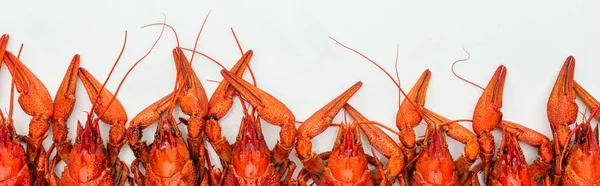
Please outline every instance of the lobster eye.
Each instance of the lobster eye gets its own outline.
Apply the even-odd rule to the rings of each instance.
[[[170,131],[172,135],[175,135],[175,131],[172,127],[170,130]]]
[[[155,139],[158,139],[159,138],[159,134],[157,133],[154,134]]]
[[[507,148],[503,148],[503,153],[506,154],[508,153],[508,149]]]

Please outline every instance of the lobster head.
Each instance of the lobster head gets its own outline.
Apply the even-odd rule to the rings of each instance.
[[[74,144],[74,149],[80,152],[84,152],[90,154],[94,154],[98,152],[104,152],[104,147],[102,138],[100,134],[99,126],[97,120],[93,120],[91,118],[87,120],[85,127],[82,126],[81,122],[78,121],[77,130],[77,135],[76,140]]]
[[[233,146],[232,156],[233,158],[232,163],[236,173],[239,176],[247,179],[258,178],[266,175],[267,171],[271,162],[271,154],[264,140],[259,119],[252,115],[245,114],[245,115],[242,119],[236,142]]]
[[[158,145],[159,148],[169,148],[172,146],[176,146],[179,142],[178,138],[182,137],[181,136],[181,132],[176,125],[175,120],[172,116],[165,116],[160,119],[158,123],[156,132],[154,137],[155,139],[154,143]]]
[[[493,169],[489,178],[490,181],[502,183],[506,184],[511,183],[525,183],[534,184],[529,167],[523,154],[516,135],[505,130],[503,132],[503,137]]]
[[[330,176],[332,181],[333,180],[344,183],[360,183],[369,178],[366,176],[369,172],[367,159],[364,153],[357,125],[342,124],[339,129],[336,141],[328,161],[328,166],[325,173],[325,176]]]

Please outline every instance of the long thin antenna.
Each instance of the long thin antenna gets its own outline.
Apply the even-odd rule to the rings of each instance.
[[[116,98],[116,97],[120,90],[124,82],[133,69],[143,60],[150,54],[157,44],[163,35],[165,26],[163,24],[163,26],[160,33],[158,37],[152,46],[147,53],[134,64],[127,72],[120,82],[115,93],[112,98],[109,102],[107,107],[106,108],[102,113],[97,116],[99,117],[95,119],[98,120],[107,112],[109,107],[113,102]],[[164,19],[165,23],[166,21],[166,16]],[[116,67],[116,62],[115,65]],[[113,68],[114,70],[114,65]],[[112,74],[112,69],[111,72]],[[109,76],[110,78],[110,73]],[[108,77],[107,80],[108,82]],[[104,84],[103,87],[104,89]]]
[[[468,54],[468,57],[464,59],[460,59],[453,62],[451,68],[453,74],[458,78],[462,80],[479,88],[482,90],[484,90],[485,89],[481,86],[458,75],[455,71],[454,67],[456,63],[461,62],[467,61],[469,60],[471,56],[469,52],[464,48],[463,47],[464,52]]]
[[[121,57],[124,52],[126,46],[127,40],[127,31],[125,31],[125,37],[122,48],[115,62],[101,88],[98,93],[102,93],[102,91],[104,91],[105,86],[112,74]],[[98,95],[93,103],[91,108],[90,110],[90,114],[88,114],[88,120],[92,121],[93,114],[91,114],[95,108],[99,101],[100,95]]]
[[[212,9],[206,16],[204,20],[196,38],[196,39],[193,50],[196,51],[197,45],[199,41],[200,36],[202,32],[206,22],[212,11]],[[190,66],[193,63],[194,55],[196,53],[192,53],[192,55],[190,61]]]

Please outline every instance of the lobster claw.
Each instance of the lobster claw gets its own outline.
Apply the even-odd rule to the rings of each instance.
[[[241,96],[257,110],[259,116],[270,124],[276,125],[281,127],[280,134],[280,138],[273,151],[273,158],[276,165],[281,163],[288,158],[296,139],[295,117],[289,108],[273,96],[247,82],[233,73],[223,69],[221,73],[227,82],[228,81],[234,87]]]
[[[53,106],[51,97],[47,89],[37,77],[18,59],[10,52],[6,50],[4,59],[14,80],[17,90],[20,94],[18,100],[21,107],[23,108],[24,112],[31,116],[40,117],[44,119],[49,119],[53,113]],[[39,132],[45,132],[44,130]]]
[[[500,65],[495,72],[480,98],[474,110],[472,126],[473,130],[478,136],[478,141],[480,145],[480,155],[482,159],[484,175],[484,178],[487,179],[491,165],[495,146],[494,143],[494,138],[491,133],[498,125],[501,122],[503,114],[500,110],[502,106],[502,101],[504,85],[506,77],[506,66]]]
[[[570,55],[565,61],[560,71],[547,103],[547,111],[548,119],[556,140],[559,144],[561,146],[566,143],[570,130],[569,125],[576,122],[578,111],[578,107],[575,101],[576,97],[574,86],[574,77],[575,59]]]
[[[29,126],[29,133],[26,138],[27,144],[29,162],[33,163],[37,161],[37,157],[42,147],[42,142],[47,136],[46,132],[48,131],[50,125],[48,121],[53,114],[54,109],[51,97],[47,89],[37,77],[18,59],[10,52],[6,51],[3,57],[5,62],[7,65],[11,74],[17,90],[19,93],[18,101],[24,112],[32,117]]]
[[[127,115],[123,106],[116,98],[113,100],[114,95],[107,90],[106,88],[102,89],[102,84],[87,71],[83,68],[79,68],[79,72],[78,75],[87,91],[89,99],[93,103],[97,101],[94,111],[104,123],[110,124],[108,146],[108,152],[112,166],[117,160],[121,148],[124,144],[125,132],[125,124],[127,121]]]
[[[213,117],[217,119],[221,118],[228,113],[233,104],[233,96],[236,90],[230,85],[229,81],[221,81],[217,88],[215,90],[209,101],[209,117]],[[248,66],[249,62],[253,55],[253,51],[250,50],[243,54],[243,55],[238,61],[231,69],[230,72],[241,78],[245,71]]]

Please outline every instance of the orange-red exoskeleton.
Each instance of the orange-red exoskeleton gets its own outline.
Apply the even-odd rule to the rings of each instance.
[[[219,185],[296,185],[296,181],[291,178],[296,166],[292,161],[278,153],[283,153],[277,149],[287,142],[281,142],[276,145],[274,150],[269,150],[262,133],[260,119],[261,118],[268,122],[282,127],[279,135],[283,138],[292,138],[290,139],[282,139],[279,141],[288,141],[293,145],[295,138],[296,129],[294,125],[295,119],[291,111],[282,103],[271,95],[247,82],[241,78],[241,72],[237,71],[236,73],[224,70],[220,71],[224,78],[223,82],[227,81],[232,88],[249,103],[253,106],[252,114],[248,114],[248,109],[244,108],[244,116],[241,123],[236,141],[233,145],[229,145],[227,141],[213,144],[222,144],[217,147],[226,151],[231,151],[231,157],[227,157],[223,158],[225,172],[221,176]],[[212,138],[220,137],[220,128],[217,123],[207,124],[207,137]],[[243,68],[236,68],[238,65],[245,66],[249,59],[242,58],[235,67],[231,70],[243,70]],[[279,164],[277,158],[285,158]],[[232,162],[227,162],[228,158]],[[222,136],[220,139],[225,140]]]
[[[472,128],[477,135],[481,150],[480,155],[483,164],[477,169],[483,169],[484,173],[484,180],[489,184],[508,184],[513,182],[513,178],[519,177],[523,184],[534,184],[540,181],[547,181],[547,176],[550,169],[554,156],[552,142],[543,134],[511,121],[503,120],[503,115],[501,111],[504,85],[506,77],[506,67],[500,65],[496,70],[490,81],[485,89],[482,87],[464,79],[462,79],[484,90],[474,110]],[[512,141],[515,138],[538,148],[539,157],[529,166],[526,161],[519,160],[523,156],[518,143]],[[504,133],[512,133],[503,135],[503,143],[499,150],[497,160],[493,161],[495,147],[494,140],[491,131],[502,128]],[[507,159],[516,160],[510,163],[506,163]]]
[[[600,153],[598,145],[598,125],[593,131],[590,121],[593,117],[600,118],[599,109],[600,103],[578,83],[574,81],[574,72],[575,61],[573,57],[569,56],[560,73],[548,103],[548,116],[552,126],[555,138],[555,147],[558,148],[554,170],[554,185],[600,185]],[[578,108],[574,100],[576,94],[592,112],[592,116],[585,122],[579,125],[571,132],[569,125],[575,122],[577,116]],[[575,138],[573,144],[569,147],[570,137],[574,134]]]
[[[129,179],[129,170],[126,164],[118,158],[120,146],[115,139],[122,139],[125,131],[123,125],[127,120],[127,116],[122,105],[111,92],[104,88],[108,77],[103,85],[86,70],[79,67],[80,55],[75,55],[67,70],[56,97],[54,105],[56,109],[53,119],[55,125],[53,131],[54,142],[53,147],[57,147],[57,154],[47,166],[46,178],[51,185],[124,185]],[[78,78],[83,82],[92,103],[93,113],[89,112],[84,126],[78,121],[76,138],[74,144],[67,138],[68,128],[65,122],[72,113],[75,102],[76,83]],[[108,147],[105,146],[100,133],[99,120],[111,124],[109,135]],[[54,168],[61,159],[66,163],[61,178],[54,173]],[[112,66],[114,70],[119,60]],[[126,75],[121,82],[125,81]]]
[[[0,171],[1,176],[0,180],[5,180],[8,185],[15,181],[23,181],[32,184],[34,179],[38,185],[45,185],[43,177],[44,173],[43,162],[37,161],[44,158],[39,155],[46,150],[43,149],[42,143],[47,136],[47,132],[49,128],[49,120],[54,111],[50,95],[47,89],[37,77],[14,55],[10,52],[6,50],[9,39],[9,35],[5,34],[0,39],[0,56],[7,66],[12,76],[14,85],[19,93],[18,101],[24,112],[32,117],[29,126],[29,134],[26,136],[18,136],[15,132],[13,127],[12,118],[5,118],[6,135],[4,139],[7,146],[4,148],[13,147],[15,154],[3,154],[2,158],[17,157],[13,160],[3,159],[1,167],[3,171]],[[17,144],[15,140],[21,140],[27,144],[27,150],[25,154],[21,154],[19,149],[21,145]],[[26,176],[23,171],[25,167],[34,171],[28,172]],[[13,150],[2,150],[2,152],[13,152]]]
[[[127,130],[127,134],[128,142],[136,157],[131,166],[135,181],[137,185],[207,185],[209,181],[204,163],[199,161],[195,162],[192,156],[205,154],[205,150],[203,146],[196,150],[191,150],[189,139],[197,136],[189,136],[202,133],[198,131],[189,131],[192,130],[201,129],[200,122],[188,121],[188,145],[184,139],[175,119],[172,114],[175,103],[174,102],[178,101],[184,113],[192,113],[193,118],[202,119],[196,116],[202,116],[206,111],[207,100],[206,95],[198,78],[187,59],[180,48],[174,48],[173,53],[174,60],[178,71],[176,91],[162,98],[145,109],[132,119]],[[158,120],[157,130],[154,136],[154,141],[149,145],[145,142],[141,140],[142,134],[142,130],[153,123]],[[145,168],[146,172],[144,176],[139,167],[141,165]],[[198,160],[207,161],[201,157],[197,157]]]

